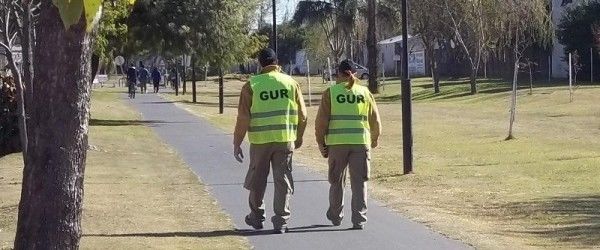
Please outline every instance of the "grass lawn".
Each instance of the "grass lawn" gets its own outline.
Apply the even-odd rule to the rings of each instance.
[[[531,96],[525,86],[519,91],[517,120],[515,130],[516,140],[504,141],[507,135],[509,114],[509,83],[497,80],[481,80],[479,95],[469,95],[469,84],[463,80],[442,82],[442,93],[434,94],[429,78],[413,79],[415,155],[415,175],[402,176],[402,150],[400,88],[398,80],[391,80],[377,97],[383,118],[384,131],[378,148],[373,151],[372,194],[394,209],[445,234],[484,249],[559,248],[591,248],[600,246],[600,142],[600,86],[583,86],[576,88],[574,102],[570,104],[568,88],[538,83]],[[218,115],[217,83],[213,82],[199,83],[197,104],[190,103],[191,95],[179,96],[164,94],[184,108],[208,119],[229,133],[233,130],[239,91],[243,82],[231,80],[225,84],[225,115]],[[315,104],[309,110],[310,119],[303,148],[297,152],[301,163],[326,174],[326,161],[319,156],[314,138],[314,118],[317,108]],[[314,101],[318,101],[324,86],[317,77],[312,88]],[[297,77],[304,91],[308,93],[305,78]]]
[[[175,152],[161,142],[157,136],[145,125],[152,122],[140,120],[140,116],[121,100],[123,89],[103,89],[94,91],[92,101],[92,117],[90,129],[90,149],[86,168],[82,249],[249,249],[249,244],[245,238],[237,235],[230,220],[188,167],[182,162]],[[22,165],[20,156],[16,154],[0,159],[0,232],[0,249],[12,247],[16,224],[17,208],[21,185]]]

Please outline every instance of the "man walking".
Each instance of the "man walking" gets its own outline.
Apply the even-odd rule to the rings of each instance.
[[[159,91],[160,84],[161,78],[161,74],[157,67],[154,67],[152,73],[151,73],[153,84],[154,89],[154,93],[158,93]]]
[[[322,155],[329,158],[329,164],[328,179],[330,183],[329,198],[330,206],[325,216],[336,226],[340,225],[343,218],[344,192],[347,171],[349,168],[352,193],[351,205],[353,229],[363,229],[367,219],[366,215],[367,209],[367,183],[370,173],[370,149],[377,147],[378,138],[381,132],[381,124],[376,104],[372,95],[366,87],[355,84],[359,81],[354,75],[356,71],[354,62],[345,59],[338,67],[337,84],[331,87],[323,93],[322,100],[315,123],[316,139]]]
[[[306,125],[306,109],[301,91],[297,82],[287,75],[280,72],[275,52],[271,49],[265,49],[259,53],[259,61],[263,69],[261,73],[253,77],[243,86],[239,101],[237,121],[234,134],[234,157],[242,163],[243,156],[241,145],[247,132],[250,143],[250,160],[249,169],[245,178],[244,187],[250,191],[249,198],[250,214],[245,217],[245,223],[256,229],[262,229],[265,218],[265,213],[263,200],[267,184],[267,180],[271,167],[273,172],[274,190],[274,197],[273,206],[275,214],[271,219],[275,233],[285,233],[290,215],[289,201],[294,189],[292,174],[292,160],[293,150],[302,146],[302,139]]]
[[[150,75],[149,71],[145,68],[144,64],[140,61],[140,64],[139,62],[140,67],[138,71],[138,78],[140,86],[140,91],[143,95],[144,94],[147,92],[147,84],[149,81]]]

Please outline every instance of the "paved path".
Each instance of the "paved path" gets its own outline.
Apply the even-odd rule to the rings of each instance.
[[[292,217],[289,223],[289,233],[282,235],[270,234],[271,225],[269,219],[272,215],[272,184],[269,185],[265,199],[267,218],[264,231],[250,231],[243,218],[249,211],[247,204],[247,192],[242,185],[247,167],[247,161],[243,164],[238,163],[232,156],[232,134],[226,134],[214,127],[205,120],[199,118],[152,94],[140,95],[131,102],[142,114],[144,120],[157,121],[149,124],[164,141],[175,149],[192,169],[209,188],[212,194],[232,219],[236,228],[240,230],[241,234],[247,236],[251,244],[257,249],[408,249],[465,249],[469,247],[457,241],[449,239],[403,217],[390,211],[375,201],[369,200],[368,223],[363,231],[349,230],[351,223],[348,215],[340,227],[333,227],[325,217],[328,200],[328,184],[325,176],[308,171],[305,167],[296,165],[294,171],[295,187],[296,191],[292,199]],[[349,204],[345,209],[345,214],[350,215]],[[246,146],[244,155],[249,156]]]

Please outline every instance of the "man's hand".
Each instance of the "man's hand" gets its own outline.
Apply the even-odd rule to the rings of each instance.
[[[378,145],[378,141],[376,140],[372,140],[371,144],[371,148],[376,148]]]
[[[295,142],[295,149],[296,149],[300,148],[303,144],[303,140],[302,138],[298,138]]]
[[[319,145],[319,149],[321,154],[324,158],[328,158],[328,147],[325,145]]]
[[[235,159],[239,162],[242,163],[243,161],[244,156],[242,150],[240,146],[234,146],[234,153],[233,151]]]

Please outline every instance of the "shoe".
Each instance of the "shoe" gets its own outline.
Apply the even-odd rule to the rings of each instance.
[[[263,222],[256,222],[252,220],[251,220],[249,215],[248,214],[245,218],[245,223],[250,226],[257,230],[263,229]]]
[[[333,226],[340,226],[341,224],[341,220],[336,220],[332,219],[330,215],[328,214],[330,213],[326,213],[326,216],[329,221],[331,221]]]
[[[284,234],[288,232],[288,230],[287,226],[283,226],[285,227],[278,228],[274,228],[273,233],[276,234]]]
[[[354,224],[352,228],[354,230],[363,230],[364,228],[364,224]]]

